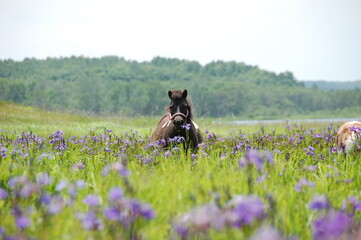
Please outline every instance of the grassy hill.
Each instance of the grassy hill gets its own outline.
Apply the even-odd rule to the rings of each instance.
[[[54,111],[46,111],[34,107],[11,103],[11,102],[0,101],[0,120],[1,130],[10,131],[35,131],[44,134],[49,134],[58,130],[61,129],[68,135],[84,134],[90,130],[99,131],[106,129],[112,129],[124,132],[137,126],[139,131],[149,134],[151,124],[156,121],[145,117],[131,118],[112,116],[105,116],[85,115],[65,113]]]

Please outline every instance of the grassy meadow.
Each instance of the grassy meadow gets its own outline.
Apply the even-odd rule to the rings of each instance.
[[[360,156],[357,152],[346,156],[337,153],[334,142],[335,132],[341,123],[330,125],[322,123],[300,123],[296,125],[278,124],[250,124],[244,125],[222,124],[212,119],[195,119],[202,131],[205,141],[196,153],[185,155],[181,143],[170,149],[161,149],[157,143],[150,143],[149,138],[159,118],[143,117],[138,118],[83,116],[50,112],[8,103],[0,102],[0,238],[27,239],[343,239],[359,239],[361,233],[359,221],[361,216],[360,189],[361,183]]]

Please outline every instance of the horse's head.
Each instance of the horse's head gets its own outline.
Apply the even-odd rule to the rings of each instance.
[[[190,104],[186,98],[187,96],[187,91],[186,89],[184,90],[170,90],[168,91],[168,95],[171,100],[171,102],[169,108],[169,117],[178,132],[181,131],[185,124],[191,116],[191,108]]]

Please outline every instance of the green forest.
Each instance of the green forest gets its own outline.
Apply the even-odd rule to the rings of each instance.
[[[28,58],[20,62],[12,60],[0,60],[0,100],[8,101],[49,110],[110,115],[133,116],[153,116],[162,114],[169,103],[167,92],[170,89],[187,89],[195,110],[196,115],[200,117],[235,117],[252,119],[273,118],[288,118],[294,116],[325,116],[352,117],[361,112],[361,89],[324,91],[316,87],[307,88],[303,82],[297,80],[291,72],[276,73],[263,70],[258,67],[239,62],[232,62],[216,61],[203,65],[195,61],[156,57],[150,61],[140,62],[127,60],[116,56],[106,56],[101,58],[73,57],[49,58],[43,60]]]

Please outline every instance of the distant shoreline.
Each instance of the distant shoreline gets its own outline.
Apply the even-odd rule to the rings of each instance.
[[[326,118],[320,119],[322,118],[318,119],[283,119],[263,120],[233,120],[227,121],[221,120],[213,121],[213,123],[226,123],[238,125],[249,124],[260,124],[260,123],[264,124],[291,123],[291,124],[298,123],[310,122],[329,123],[339,123],[349,121],[354,121],[359,120],[361,119],[349,118]]]

